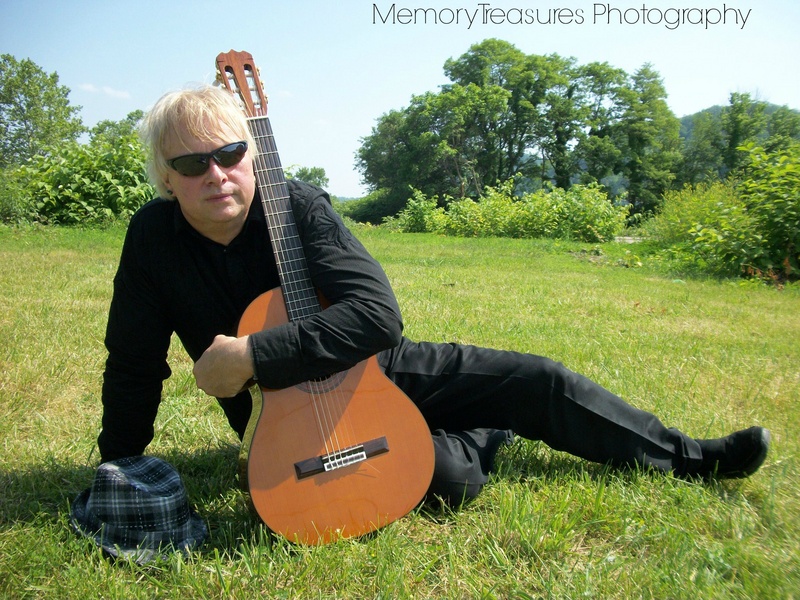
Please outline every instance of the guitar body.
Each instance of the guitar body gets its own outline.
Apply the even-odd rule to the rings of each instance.
[[[281,390],[263,390],[260,414],[252,416],[247,438],[247,479],[252,505],[269,529],[296,543],[317,544],[369,533],[407,514],[417,505],[427,490],[433,471],[433,446],[428,427],[415,405],[382,372],[374,356],[353,368],[324,380],[311,382]],[[241,337],[288,321],[281,290],[273,290],[257,298],[242,316],[239,331]],[[367,444],[366,458],[328,471],[319,471],[320,464],[314,459],[331,455],[345,462],[352,459],[352,449]],[[307,469],[297,468],[305,462]]]

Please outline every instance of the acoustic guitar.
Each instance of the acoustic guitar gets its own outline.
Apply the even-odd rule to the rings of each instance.
[[[243,443],[241,477],[255,512],[271,530],[298,544],[319,544],[366,534],[407,515],[421,500],[430,484],[434,463],[432,439],[427,424],[412,401],[384,375],[374,356],[346,371],[279,391],[261,388],[261,398],[255,398],[253,411]],[[317,314],[325,308],[312,283],[291,206],[288,190],[266,111],[267,99],[250,53],[231,51],[217,56],[219,81],[241,99],[258,150],[254,168],[281,283],[280,288],[266,292],[253,301],[241,318],[238,334],[242,336]]]

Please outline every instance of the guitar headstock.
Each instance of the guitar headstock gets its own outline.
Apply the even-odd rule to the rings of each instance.
[[[267,100],[252,55],[247,52],[230,50],[226,53],[220,53],[216,58],[218,72],[217,80],[229,90],[240,98],[245,107],[245,111],[249,117],[267,116]]]

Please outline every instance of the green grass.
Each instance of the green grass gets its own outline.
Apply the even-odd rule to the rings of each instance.
[[[636,405],[697,437],[715,436],[759,422],[773,430],[773,448],[764,469],[748,480],[704,485],[644,472],[608,470],[524,441],[500,452],[497,473],[479,498],[461,511],[421,510],[364,539],[311,549],[272,540],[250,514],[236,479],[237,443],[216,404],[194,388],[189,361],[177,343],[169,356],[174,375],[167,383],[151,453],[165,458],[181,471],[193,504],[208,523],[212,539],[187,560],[177,555],[147,568],[107,562],[91,543],[73,534],[68,525],[69,501],[90,483],[96,466],[105,318],[124,229],[0,229],[0,597],[95,598],[349,598],[795,598],[800,590],[800,493],[798,486],[800,367],[800,295],[796,286],[780,290],[728,281],[676,279],[645,268],[628,268],[632,246],[595,246],[545,241],[445,238],[429,235],[391,234],[376,228],[358,228],[357,234],[384,265],[397,291],[410,338],[480,344],[548,355],[597,380]]]

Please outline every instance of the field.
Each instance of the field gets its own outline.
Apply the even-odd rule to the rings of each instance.
[[[798,488],[800,363],[800,289],[670,276],[646,267],[631,268],[633,246],[494,239],[461,239],[360,228],[355,232],[388,271],[404,313],[407,336],[416,340],[454,341],[533,352],[555,358],[695,437],[715,437],[759,422],[772,430],[773,446],[765,467],[748,480],[702,484],[640,471],[616,471],[549,450],[540,443],[521,441],[501,451],[493,479],[478,499],[457,513],[437,507],[422,508],[368,538],[311,549],[272,539],[251,515],[236,479],[238,444],[216,403],[195,388],[188,359],[176,340],[169,356],[174,375],[167,381],[154,442],[147,451],[178,467],[192,503],[209,525],[211,540],[188,558],[175,555],[146,568],[106,560],[92,543],[73,534],[68,523],[69,503],[91,481],[98,459],[95,445],[101,419],[100,388],[105,356],[103,337],[112,281],[124,233],[122,226],[105,229],[38,228],[0,229],[0,597],[19,598],[713,598],[796,598],[800,589],[800,492]]]

